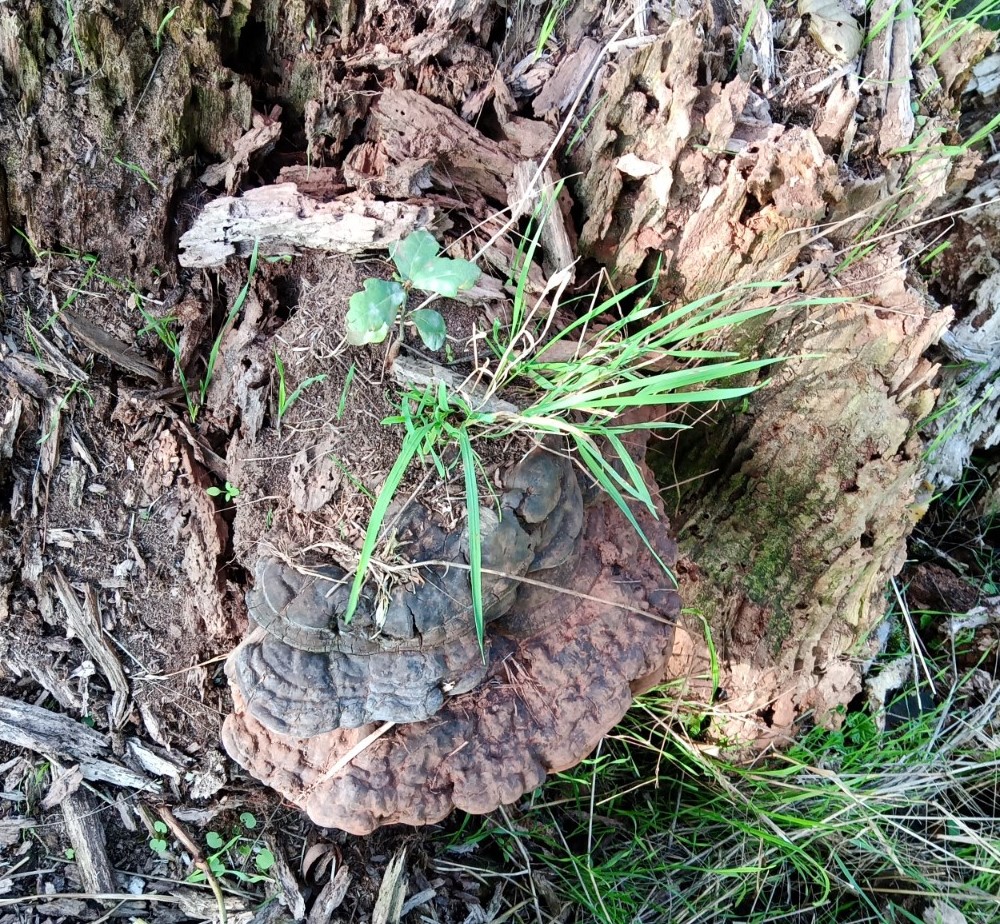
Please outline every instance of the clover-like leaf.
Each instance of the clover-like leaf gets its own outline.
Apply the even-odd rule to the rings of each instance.
[[[435,257],[421,266],[409,277],[415,287],[446,297],[453,298],[461,291],[473,287],[480,275],[480,270],[476,265],[464,259]]]
[[[433,351],[439,350],[444,346],[446,339],[446,328],[444,319],[438,311],[431,309],[418,309],[409,314],[409,318],[414,324],[421,339],[428,348]]]
[[[205,838],[207,846],[212,849],[220,849],[223,845],[224,841],[220,833],[215,831],[208,831]]]
[[[349,343],[355,345],[382,342],[395,322],[400,307],[405,303],[406,297],[405,291],[398,283],[379,279],[369,279],[364,281],[364,290],[351,296],[345,320],[346,335]]]
[[[404,239],[389,245],[389,254],[402,278],[406,280],[413,280],[414,274],[429,262],[435,259],[440,249],[436,239],[427,231],[422,228],[410,234]]]

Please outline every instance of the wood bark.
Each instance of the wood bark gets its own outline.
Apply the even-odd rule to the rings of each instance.
[[[592,91],[602,102],[573,161],[581,178],[571,185],[587,216],[579,241],[584,252],[610,265],[621,284],[642,277],[661,260],[660,295],[675,304],[745,283],[771,282],[772,315],[714,344],[765,356],[788,357],[744,406],[707,415],[691,434],[661,448],[660,478],[688,563],[682,570],[681,589],[690,608],[705,619],[722,660],[722,686],[728,696],[716,729],[725,737],[766,740],[786,736],[806,713],[827,721],[860,690],[860,672],[853,658],[882,614],[885,582],[901,568],[915,516],[911,508],[924,471],[915,425],[934,407],[936,367],[922,356],[953,320],[903,267],[904,232],[897,224],[865,254],[855,247],[855,236],[897,206],[918,217],[944,195],[953,165],[940,155],[898,153],[913,140],[909,68],[915,40],[913,20],[885,33],[864,59],[880,90],[874,100],[861,99],[853,72],[830,81],[811,126],[787,127],[741,77],[697,88],[696,74],[711,69],[711,23],[677,22],[653,44],[637,52]],[[674,669],[697,677],[708,698],[709,656],[701,623],[691,620],[688,650],[678,648]],[[883,158],[878,176],[864,180],[841,167],[853,147]],[[811,295],[835,302],[786,310],[781,305]]]
[[[735,78],[716,52],[724,25],[708,7],[606,65],[605,51],[582,41],[555,75],[541,63],[497,82],[485,41],[502,8],[487,2],[368,3],[363,21],[351,2],[311,4],[315,27],[337,41],[312,40],[306,4],[224,4],[225,16],[204,0],[185,0],[166,24],[158,51],[150,40],[161,25],[154,7],[132,0],[79,9],[71,23],[64,3],[48,0],[0,8],[0,64],[33,119],[24,134],[0,125],[1,240],[16,226],[38,247],[101,253],[101,268],[140,283],[162,269],[172,281],[181,277],[173,258],[184,225],[187,267],[213,266],[267,233],[270,250],[316,242],[315,230],[338,224],[327,243],[334,251],[380,245],[459,207],[483,222],[526,197],[525,177],[555,135],[550,125],[516,116],[491,137],[474,123],[488,103],[497,117],[514,111],[513,91],[537,96],[537,118],[559,119],[579,98],[587,129],[562,163],[579,219],[579,253],[608,269],[618,287],[660,271],[659,294],[671,305],[763,279],[774,282],[775,314],[735,332],[727,345],[744,353],[789,357],[744,408],[717,412],[689,437],[663,448],[663,476],[680,487],[668,494],[688,559],[681,584],[690,604],[704,615],[724,657],[733,731],[747,737],[783,735],[809,710],[821,713],[850,699],[859,681],[849,657],[880,615],[883,582],[900,567],[922,469],[914,426],[933,406],[935,366],[921,357],[950,322],[904,267],[901,235],[884,237],[870,253],[855,252],[854,241],[889,204],[912,223],[949,190],[952,166],[914,139],[910,88],[916,21],[905,17],[873,43],[864,60],[865,90],[854,72],[835,70],[812,87],[787,88],[766,100],[739,66]],[[233,185],[279,137],[273,122],[253,118],[253,90],[272,94],[309,162],[289,165],[299,181],[328,189],[329,197],[277,184],[203,206],[191,192],[196,156],[223,162],[207,179]],[[90,78],[84,94],[51,79],[49,34],[57,34]],[[5,351],[2,371],[27,392],[46,394],[29,356]],[[695,622],[674,669],[702,674],[707,652]],[[189,571],[212,573],[224,550],[214,537]],[[549,270],[563,270],[570,234],[549,241]],[[948,59],[945,93],[966,80],[964,62]],[[124,355],[122,338],[91,338],[98,353]],[[849,168],[853,151],[875,165],[864,178]],[[762,37],[761,64],[770,82],[774,52]],[[836,300],[810,308],[786,306],[806,295]],[[342,196],[347,187],[388,201],[360,203]],[[496,246],[484,258],[497,266],[512,263]],[[157,376],[147,365],[118,363],[148,379]],[[572,14],[582,21],[600,4],[581,4]],[[997,70],[985,68],[974,79],[987,84]],[[311,178],[312,163],[334,172]],[[927,132],[951,124],[932,117]]]

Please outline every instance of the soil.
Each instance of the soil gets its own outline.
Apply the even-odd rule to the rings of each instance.
[[[219,742],[233,703],[222,663],[249,630],[245,594],[263,542],[287,554],[315,546],[352,571],[372,505],[401,446],[402,430],[381,425],[402,399],[390,373],[399,345],[344,350],[341,334],[347,302],[366,277],[388,277],[385,242],[408,221],[427,224],[468,258],[491,239],[571,102],[603,43],[619,28],[588,2],[567,13],[567,47],[531,57],[545,5],[488,3],[222,4],[185,0],[172,17],[139,0],[75,5],[17,0],[0,10],[0,378],[0,728],[0,923],[102,920],[107,913],[155,922],[212,920],[218,910],[213,890],[189,877],[221,834],[229,921],[368,920],[399,888],[394,860],[405,855],[406,896],[423,895],[422,911],[440,922],[482,920],[501,891],[447,845],[450,832],[468,851],[460,818],[422,829],[394,826],[362,838],[314,824],[231,762]],[[796,274],[804,292],[820,292],[860,223],[845,220],[888,194],[887,177],[905,173],[882,98],[858,98],[856,74],[826,85],[836,67],[802,34],[774,30],[782,66],[735,58],[739,25],[708,9],[672,24],[652,13],[637,52],[600,65],[608,101],[560,164],[576,179],[557,209],[561,226],[525,277],[536,295],[608,266],[619,289],[664,261],[660,295],[692,298],[737,282]],[[840,530],[841,496],[857,496],[842,553],[866,591],[843,595],[866,618],[830,630],[838,555],[821,549],[804,567],[798,550],[773,566],[742,550],[743,536],[709,534],[731,572],[723,578],[692,558],[680,570],[688,591],[725,592],[727,687],[752,734],[783,735],[825,695],[832,707],[852,699],[858,672],[840,657],[877,614],[869,604],[900,565],[919,468],[911,429],[933,402],[935,367],[921,355],[947,322],[904,278],[910,257],[895,243],[833,282],[872,306],[862,331],[841,307],[798,328],[784,319],[756,330],[759,348],[799,357],[814,351],[787,332],[823,326],[831,376],[846,368],[844,389],[866,390],[865,419],[889,421],[899,438],[887,448],[861,433],[836,455],[825,438],[844,423],[779,380],[775,392],[824,421],[786,430],[788,407],[756,405],[691,466],[731,479],[726,505],[747,504],[745,529],[795,550],[809,546],[771,526],[774,499],[753,493],[782,470],[760,445],[824,446],[821,484],[836,501],[803,515],[789,491],[784,519],[812,535],[817,518]],[[444,304],[450,351],[435,360],[464,376],[477,332],[503,318],[503,290],[533,203],[526,203],[482,259],[495,278],[476,300]],[[323,235],[344,232],[323,252],[304,211],[269,226],[266,202],[225,199],[227,223],[210,228],[229,262],[185,264],[180,238],[207,216],[204,205],[285,181],[312,199]],[[399,498],[417,493],[442,530],[465,518],[460,467],[442,481],[430,462],[410,466]],[[987,45],[973,42],[946,59],[949,80],[921,103],[927,123],[953,128],[970,59]],[[516,439],[482,444],[481,497],[532,447]],[[919,577],[929,608],[973,608],[967,585],[924,568]],[[673,673],[701,673],[698,624],[678,632]],[[58,746],[22,743],[48,716],[73,722]],[[777,711],[772,705],[791,674],[826,684]],[[275,353],[282,359],[289,392],[314,379],[279,416]],[[233,324],[226,319],[248,279],[247,254],[259,238],[262,256]],[[793,618],[808,665],[786,645],[787,675],[774,665]],[[148,320],[161,319],[178,336],[176,362]],[[547,912],[561,914],[559,896],[537,875]],[[926,200],[953,194],[963,176],[958,168]],[[687,499],[686,520],[709,524],[713,516]],[[814,224],[842,222],[827,241],[811,237]],[[557,259],[571,245],[585,258],[577,268]],[[266,849],[277,861],[251,882]],[[604,549],[609,575],[628,566]],[[871,294],[872,280],[888,279],[889,296]],[[481,864],[502,871],[505,858],[484,855]],[[806,593],[822,612],[799,612]],[[739,470],[755,453],[762,471]],[[402,353],[420,354],[411,331]],[[624,709],[629,679],[614,688]]]

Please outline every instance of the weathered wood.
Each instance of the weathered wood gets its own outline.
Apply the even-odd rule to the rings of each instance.
[[[364,201],[356,198],[345,198],[323,203],[302,195],[294,184],[286,183],[254,189],[237,198],[221,197],[208,204],[198,216],[190,229],[181,237],[179,262],[186,267],[220,266],[232,255],[248,256],[257,240],[262,253],[273,254],[289,253],[300,247],[332,252],[357,254],[374,250],[386,250],[390,244],[431,223],[435,213],[431,207],[395,202]]]
[[[916,119],[910,102],[910,82],[912,78],[912,62],[918,41],[919,24],[909,0],[877,0],[872,9],[873,22],[890,22],[891,26],[879,30],[870,43],[865,54],[866,91],[873,96],[873,124],[878,124],[878,151],[883,157],[911,142]]]
[[[111,755],[110,741],[108,737],[66,716],[0,696],[0,739],[18,747],[23,747],[42,755],[54,755],[79,763],[84,779],[104,781],[116,786],[151,791],[159,791],[159,785],[151,779],[108,760]]]
[[[161,386],[165,384],[163,372],[136,354],[134,347],[111,335],[100,327],[68,310],[64,310],[60,315],[60,320],[74,337],[93,352],[106,358],[113,364],[141,378],[150,379]]]
[[[943,372],[942,414],[929,425],[934,438],[930,454],[930,477],[938,486],[947,487],[959,480],[976,450],[987,450],[1000,444],[1000,338],[1000,186],[1000,177],[988,177],[970,190],[960,204],[963,213],[952,220],[955,228],[948,234],[953,246],[936,261],[946,295],[961,301],[963,315],[942,339],[943,347],[954,361]]]
[[[46,580],[59,600],[66,615],[68,634],[77,636],[107,679],[112,691],[112,700],[109,712],[109,718],[113,729],[117,730],[125,723],[129,712],[130,686],[115,652],[101,630],[97,596],[90,584],[84,587],[84,601],[82,606],[61,569],[56,566]]]
[[[281,135],[282,124],[279,120],[282,111],[280,106],[274,106],[267,116],[254,112],[252,128],[235,142],[233,152],[223,162],[210,166],[198,180],[208,186],[216,186],[224,183],[226,196],[231,196],[249,168],[251,158],[263,156],[269,152]]]
[[[61,805],[66,832],[75,853],[74,858],[84,890],[95,895],[102,895],[116,891],[113,870],[107,854],[105,833],[102,821],[103,815],[98,809],[97,801],[87,791],[77,790],[62,800]]]
[[[859,672],[844,656],[882,613],[882,586],[901,566],[913,517],[909,509],[922,476],[919,444],[910,434],[933,405],[935,366],[920,357],[952,319],[908,279],[898,241],[887,239],[866,256],[851,254],[855,234],[863,232],[890,200],[905,204],[908,222],[944,194],[951,164],[923,155],[919,171],[907,172],[912,162],[900,150],[911,143],[910,56],[914,41],[911,18],[886,31],[867,54],[873,98],[859,101],[857,84],[838,64],[803,93],[818,102],[815,128],[787,127],[741,77],[697,89],[697,75],[712,65],[695,21],[676,21],[654,44],[625,59],[593,89],[602,102],[572,160],[581,175],[571,186],[587,217],[579,240],[582,252],[610,265],[620,287],[661,261],[660,295],[674,305],[741,284],[775,281],[774,307],[792,293],[841,298],[844,302],[775,315],[716,339],[712,346],[792,358],[773,373],[771,386],[748,400],[741,413],[726,412],[670,448],[660,481],[676,487],[672,518],[689,559],[680,584],[686,603],[706,616],[723,659],[729,721],[720,736],[772,739],[791,733],[796,718],[813,709],[818,717],[849,700],[860,687]],[[866,103],[874,115],[859,130],[867,151],[896,159],[870,182],[838,167],[850,154],[857,107]],[[691,626],[687,668],[701,669],[700,625]]]
[[[507,191],[518,158],[511,144],[491,141],[448,109],[412,91],[392,90],[383,93],[371,111],[365,143],[353,149],[345,162],[345,177],[356,183],[367,182],[388,193],[402,197],[415,195],[432,183],[439,188],[452,189],[473,200],[484,197],[495,203],[507,204]],[[401,184],[398,178],[405,175],[410,179]]]
[[[883,613],[885,584],[904,564],[906,539],[915,521],[909,510],[923,475],[920,444],[911,427],[933,407],[935,366],[920,357],[951,320],[950,312],[927,312],[915,292],[909,308],[890,312],[850,303],[818,309],[779,321],[761,337],[769,354],[801,356],[786,363],[767,388],[750,399],[744,411],[724,413],[715,428],[701,426],[671,452],[672,464],[660,472],[665,484],[679,484],[673,520],[691,564],[680,589],[687,605],[708,618],[724,663],[722,685],[729,695],[720,734],[752,739],[788,735],[798,717],[811,710],[821,718],[861,690],[858,664],[845,659]]]
[[[517,414],[519,409],[514,405],[496,397],[486,399],[470,384],[466,384],[463,377],[448,369],[437,364],[407,356],[398,356],[392,365],[391,372],[393,379],[403,387],[416,387],[422,389],[432,386],[436,387],[439,382],[444,382],[451,391],[463,395],[473,408],[486,413],[500,413]]]

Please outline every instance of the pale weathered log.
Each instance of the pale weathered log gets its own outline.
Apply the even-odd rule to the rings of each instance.
[[[26,748],[42,755],[55,755],[79,763],[84,779],[104,781],[116,786],[159,792],[159,785],[151,779],[108,760],[111,754],[109,737],[66,716],[0,696],[0,739],[18,747]]]
[[[103,814],[99,811],[96,800],[88,792],[77,790],[61,802],[66,833],[74,850],[74,858],[84,890],[97,896],[115,892],[114,874],[107,854],[105,830],[101,821]]]
[[[337,253],[359,254],[367,251],[387,249],[390,244],[431,223],[435,215],[432,207],[396,202],[364,201],[350,197],[323,203],[302,195],[294,184],[284,183],[252,190],[238,198],[222,197],[209,203],[181,239],[179,261],[183,267],[221,266],[232,255],[248,256],[256,240],[262,253],[275,254],[288,253],[302,247]]]

